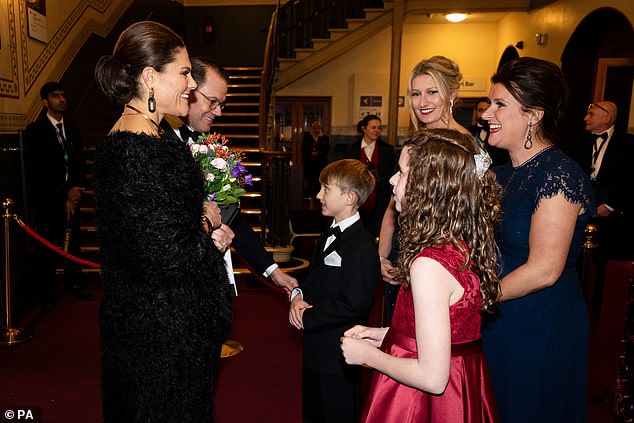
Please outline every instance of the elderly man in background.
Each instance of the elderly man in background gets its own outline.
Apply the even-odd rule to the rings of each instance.
[[[612,101],[601,101],[590,105],[584,118],[585,128],[591,135],[584,145],[584,153],[580,163],[590,177],[597,207],[594,216],[594,223],[598,226],[601,244],[607,260],[627,260],[633,257],[634,232],[633,211],[634,165],[634,136],[620,132],[614,128],[618,109]]]

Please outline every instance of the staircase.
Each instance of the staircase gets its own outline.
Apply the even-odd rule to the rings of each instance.
[[[226,105],[222,112],[222,116],[216,119],[211,129],[225,136],[229,141],[229,147],[240,151],[244,153],[244,164],[253,176],[254,183],[252,187],[244,187],[248,192],[241,197],[241,207],[242,213],[247,215],[252,226],[259,231],[260,224],[259,220],[261,213],[261,162],[259,146],[258,126],[259,112],[260,80],[262,68],[258,67],[232,67],[226,68],[230,76]]]
[[[280,11],[280,49],[277,61],[276,81],[274,86],[274,90],[279,90],[294,82],[315,69],[329,62],[353,48],[371,36],[392,24],[392,2],[388,1],[382,2],[367,0],[358,2],[357,10],[346,3],[345,15],[341,18],[324,18],[319,16],[329,13],[329,9],[323,10],[316,9],[312,16],[303,18],[303,24],[290,24],[288,16],[282,15],[298,15],[297,11]],[[319,21],[321,25],[326,25],[323,29],[315,28],[315,21]],[[288,4],[287,7],[299,7]],[[293,34],[299,30],[301,34]],[[366,3],[369,7],[363,7]]]

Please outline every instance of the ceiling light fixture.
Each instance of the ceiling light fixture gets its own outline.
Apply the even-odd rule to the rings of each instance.
[[[467,13],[450,13],[445,15],[446,19],[451,22],[456,23],[464,21],[467,17]]]

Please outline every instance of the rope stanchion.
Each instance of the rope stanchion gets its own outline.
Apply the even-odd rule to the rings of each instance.
[[[12,200],[8,198],[3,201],[2,205],[5,211],[3,215],[4,223],[4,248],[5,246],[4,257],[5,272],[4,279],[5,309],[4,322],[5,326],[0,332],[0,346],[14,346],[31,340],[32,336],[27,330],[19,328],[12,328],[12,321],[11,296],[11,287],[10,250],[10,233],[9,220],[16,215],[10,213],[10,208],[13,204]]]

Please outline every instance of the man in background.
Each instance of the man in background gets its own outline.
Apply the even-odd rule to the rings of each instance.
[[[510,159],[507,151],[489,145],[488,140],[490,133],[488,123],[485,119],[482,118],[483,113],[490,107],[491,103],[488,97],[483,97],[477,100],[474,110],[475,123],[467,128],[471,134],[482,142],[482,144],[489,154],[492,160],[492,165],[494,166],[501,165]]]
[[[191,58],[192,65],[192,76],[198,86],[189,96],[190,106],[188,115],[183,118],[183,122],[171,118],[162,120],[161,125],[165,130],[174,132],[184,141],[190,139],[197,140],[201,132],[209,133],[214,120],[222,114],[227,94],[229,81],[229,75],[222,67],[208,58],[200,57]],[[297,280],[282,271],[262,245],[248,222],[239,213],[230,225],[235,234],[232,244],[234,248],[254,269],[260,275],[270,278],[277,285],[289,292],[297,285]]]
[[[590,105],[584,118],[585,130],[589,132],[589,136],[583,140],[582,155],[578,161],[590,177],[597,208],[593,213],[594,217],[593,222],[598,227],[600,239],[600,247],[603,251],[607,260],[628,260],[634,258],[634,231],[633,212],[634,198],[632,194],[634,187],[634,137],[616,130],[614,125],[617,117],[617,106],[611,101],[601,101]]]
[[[77,129],[65,121],[63,115],[67,107],[64,89],[58,82],[48,82],[42,86],[40,92],[41,100],[47,111],[34,122],[28,125],[24,133],[27,181],[30,203],[34,210],[34,222],[36,231],[54,245],[60,247],[65,246],[69,253],[77,257],[80,253],[80,234],[79,205],[86,182],[86,171],[82,139]],[[44,305],[48,307],[53,306],[56,283],[56,262],[60,257],[39,243],[38,250],[37,276],[41,287],[41,298]],[[82,269],[80,265],[68,259],[63,259],[65,284],[71,295],[79,299],[90,301],[95,299],[94,295],[84,290]]]

